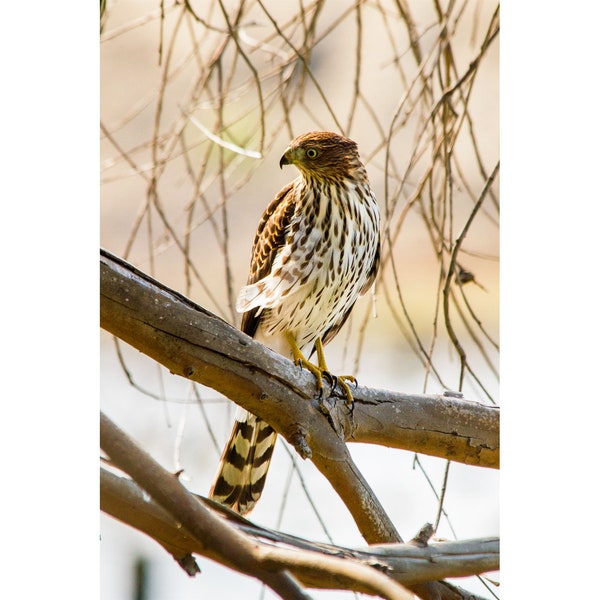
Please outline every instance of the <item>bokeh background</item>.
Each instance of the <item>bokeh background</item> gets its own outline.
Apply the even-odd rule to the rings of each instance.
[[[101,245],[232,323],[240,323],[232,305],[246,278],[252,241],[260,214],[279,189],[297,175],[292,167],[278,169],[279,158],[293,136],[314,129],[337,130],[357,141],[384,218],[384,260],[375,295],[362,297],[346,327],[327,348],[328,363],[335,372],[353,372],[365,386],[431,393],[461,389],[469,400],[498,404],[499,177],[492,177],[499,157],[497,3],[487,0],[475,2],[381,1],[351,2],[193,2],[189,3],[115,0],[107,3],[101,30]],[[101,408],[168,469],[184,469],[184,483],[196,493],[208,493],[235,407],[215,392],[173,376],[136,351],[101,334]],[[498,534],[498,473],[424,456],[376,446],[352,444],[351,453],[403,537],[408,540],[424,523],[436,521],[442,487],[446,490],[437,538],[462,539]],[[192,580],[150,539],[103,515],[101,523],[101,598],[108,600],[132,599],[143,566],[148,599],[271,597],[258,583],[199,558],[202,574]],[[343,504],[310,462],[302,462],[280,439],[262,499],[251,516],[256,522],[310,538],[351,546],[364,544]],[[462,275],[462,285],[453,282],[449,322],[467,356],[464,365],[447,333],[442,290],[446,278]],[[489,188],[462,245],[458,260],[463,272],[448,271],[452,248],[488,183]],[[492,599],[498,588],[474,578],[456,583]],[[316,598],[350,597],[342,593],[314,592]]]

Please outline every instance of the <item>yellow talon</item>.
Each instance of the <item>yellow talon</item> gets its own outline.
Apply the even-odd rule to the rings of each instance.
[[[317,366],[306,359],[300,350],[292,333],[286,332],[286,338],[290,345],[295,364],[305,368],[313,374],[317,381],[317,388],[322,394],[323,382],[323,377],[328,378],[334,388],[338,383],[343,390],[346,397],[346,404],[351,407],[354,403],[353,396],[347,381],[356,384],[356,380],[354,376],[350,375],[344,375],[336,376],[331,373],[328,368],[325,359],[321,337],[315,341],[315,347],[317,355]]]
[[[350,381],[354,384],[356,384],[356,380],[354,376],[348,375],[342,376],[337,376],[337,382],[343,390],[346,396],[346,404],[351,408],[353,407],[354,401],[352,393],[348,384],[346,381]]]

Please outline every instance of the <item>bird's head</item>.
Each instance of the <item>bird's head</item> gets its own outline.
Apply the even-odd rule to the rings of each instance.
[[[294,139],[284,153],[279,162],[280,168],[284,165],[295,165],[305,177],[321,180],[341,180],[347,178],[359,179],[366,178],[366,172],[359,156],[356,143],[352,140],[331,132],[309,132]]]

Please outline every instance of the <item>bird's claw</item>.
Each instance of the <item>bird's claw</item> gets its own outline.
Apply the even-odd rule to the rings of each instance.
[[[354,400],[353,395],[347,382],[348,381],[354,384],[355,390],[357,386],[356,378],[350,375],[345,375],[341,376],[336,376],[336,386],[338,382],[344,392],[346,399],[346,404],[350,410],[350,414],[352,414],[354,409]]]
[[[338,377],[327,370],[323,370],[322,372],[322,376],[326,377],[333,388],[337,387]]]
[[[288,340],[290,343],[294,357],[294,363],[300,367],[309,371],[315,376],[319,401],[323,401],[323,379],[327,380],[331,386],[333,392],[338,386],[341,387],[345,396],[345,401],[350,410],[351,415],[354,408],[354,402],[353,395],[347,382],[351,382],[356,390],[358,386],[356,378],[351,375],[343,375],[337,376],[333,374],[328,370],[324,357],[320,337],[315,343],[318,359],[318,364],[314,364],[307,360],[299,349],[293,336],[289,333]]]

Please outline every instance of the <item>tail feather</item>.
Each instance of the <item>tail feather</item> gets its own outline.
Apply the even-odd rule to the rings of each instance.
[[[218,471],[210,492],[210,497],[230,507],[234,510],[243,515],[251,511],[262,492],[277,436],[276,432],[263,420],[244,410],[237,417],[228,441],[222,455]]]

